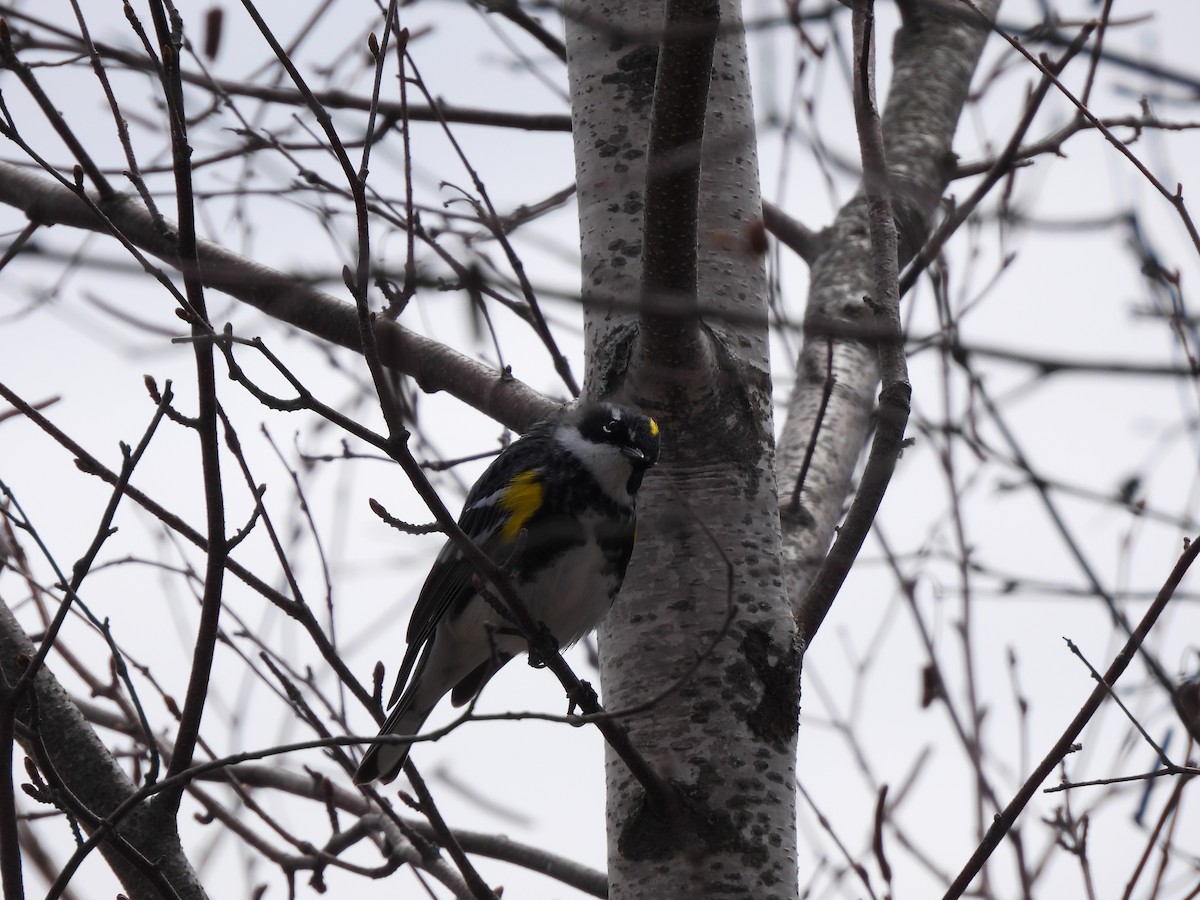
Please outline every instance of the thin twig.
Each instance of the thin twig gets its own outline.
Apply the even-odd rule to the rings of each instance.
[[[1149,632],[1167,605],[1184,576],[1200,552],[1200,540],[1191,540],[1154,600],[1103,676],[1103,682],[1095,687],[1078,713],[1003,811],[996,816],[983,840],[944,895],[942,900],[955,900],[963,895],[1002,839],[1015,824],[1019,815],[1040,786],[1071,749],[1080,733],[1093,716],[1139,650]]]
[[[457,840],[438,809],[428,788],[411,759],[405,763],[405,773],[417,794],[418,804],[417,809],[428,819],[440,844],[446,849],[477,900],[498,900],[497,895],[484,881]]]
[[[979,184],[967,199],[956,206],[925,242],[900,279],[900,292],[903,296],[911,289],[922,272],[937,256],[947,241],[969,217],[1000,180],[1010,172],[1021,150],[1021,143],[1056,78],[1066,65],[1085,45],[1095,25],[1089,22],[1079,33],[1060,59],[1044,66],[1042,78],[1027,101],[1021,118],[1001,153],[997,156]]]
[[[193,348],[197,377],[198,410],[194,425],[200,443],[207,543],[203,592],[189,679],[167,775],[178,774],[190,765],[200,730],[200,724],[206,704],[218,635],[228,544],[226,537],[223,487],[221,478],[214,352],[211,342],[196,340]],[[175,243],[190,310],[192,334],[195,339],[212,333],[206,310],[203,284],[197,274],[197,240],[190,163],[191,150],[188,141],[179,55],[183,42],[182,23],[176,16],[169,23],[164,0],[155,0],[149,7],[163,57],[162,86],[168,113],[177,202],[178,232]],[[179,792],[166,794],[165,804],[176,808],[183,795]]]
[[[1183,201],[1182,185],[1177,185],[1174,191],[1170,190],[1127,146],[1064,85],[1045,63],[1038,60],[1014,37],[1002,28],[996,25],[970,0],[957,0],[972,10],[1019,53],[1040,70],[1095,128],[1101,132],[1110,145],[1128,160],[1140,172],[1147,182],[1175,208],[1196,250],[1200,253],[1200,233]]]

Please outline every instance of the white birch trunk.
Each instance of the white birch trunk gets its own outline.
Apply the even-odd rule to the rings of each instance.
[[[835,340],[833,371],[836,383],[821,423],[816,448],[804,480],[800,510],[788,507],[815,424],[827,375],[827,334],[844,335],[871,323],[872,316],[863,298],[874,292],[865,199],[861,191],[843,207],[822,239],[824,248],[813,262],[806,313],[806,338],[797,362],[797,379],[780,439],[779,464],[787,579],[800,618],[805,619],[804,594],[825,555],[844,506],[859,455],[869,435],[879,382],[878,350],[871,342],[841,338]],[[966,7],[939,16],[934,7],[917,7],[917,28],[911,23],[897,38],[893,54],[894,70],[883,121],[887,160],[893,186],[901,266],[909,260],[924,241],[956,163],[951,143],[989,29]],[[982,0],[975,6],[994,21],[1000,0]]]
[[[662,418],[664,459],[641,493],[638,547],[623,590],[602,635],[602,671],[605,707],[616,712],[646,702],[683,677],[680,688],[626,719],[634,743],[662,775],[684,791],[686,807],[660,818],[647,814],[639,785],[616,758],[608,758],[609,875],[613,900],[797,896],[794,778],[799,652],[782,579],[762,258],[752,247],[761,219],[754,127],[744,43],[737,4],[723,3],[704,140],[699,233],[698,293],[710,353],[699,367],[680,372],[639,356],[636,340],[646,150],[662,5],[632,2],[581,2],[568,5],[568,46],[581,226],[590,394],[623,396]],[[730,603],[735,615],[723,632]]]

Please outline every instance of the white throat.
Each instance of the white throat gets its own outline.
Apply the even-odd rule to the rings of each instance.
[[[560,444],[571,451],[582,463],[606,494],[615,502],[623,506],[630,506],[630,497],[627,487],[633,472],[633,466],[629,458],[616,446],[609,444],[601,444],[585,439],[575,426],[560,428],[557,432],[557,439]]]

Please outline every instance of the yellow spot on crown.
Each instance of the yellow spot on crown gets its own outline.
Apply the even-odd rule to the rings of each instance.
[[[659,432],[659,427],[657,423],[653,418],[649,418],[649,426],[650,432],[652,436],[658,436]]]
[[[499,506],[509,513],[508,517],[501,528],[501,535],[505,540],[514,541],[543,503],[544,487],[539,483],[536,471],[527,470],[512,478],[499,499]]]

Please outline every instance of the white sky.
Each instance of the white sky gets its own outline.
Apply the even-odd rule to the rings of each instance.
[[[872,539],[807,661],[799,766],[802,781],[854,853],[869,841],[876,783],[902,784],[923,748],[932,754],[898,818],[944,872],[956,871],[975,845],[966,766],[940,708],[918,708],[922,653],[876,542]],[[118,441],[135,442],[151,413],[141,376],[175,380],[183,410],[191,407],[191,353],[158,335],[132,332],[89,303],[90,296],[178,333],[170,302],[142,277],[101,273],[19,261],[0,271],[0,378],[28,399],[62,398],[47,412],[94,453],[115,466]],[[1147,471],[1150,505],[1178,515],[1196,515],[1195,439],[1169,430],[1196,417],[1195,385],[1066,376],[1023,395],[1027,371],[997,363],[982,367],[1012,426],[1041,474],[1110,494],[1132,472]],[[594,731],[532,722],[476,723],[416,752],[449,821],[467,828],[499,831],[601,868],[604,864],[602,745]],[[961,321],[964,341],[1081,359],[1180,360],[1177,345],[1160,322],[1131,315],[1147,298],[1116,229],[1089,233],[1009,232],[1010,272]],[[1017,648],[1022,686],[1032,704],[1025,752],[1038,760],[1091,689],[1087,673],[1062,643],[1069,635],[1101,670],[1116,649],[1102,608],[1058,591],[993,597],[994,580],[980,577],[974,614],[975,656],[992,747],[1012,754],[993,768],[996,790],[1005,800],[1021,781],[1020,737],[1005,664],[1008,646]],[[331,567],[343,650],[365,683],[377,658],[398,662],[410,605],[439,540],[397,537],[368,513],[367,497],[420,521],[412,490],[383,463],[323,466],[305,482]],[[461,105],[563,113],[565,71],[529,40],[513,37],[557,90],[515,72],[482,18],[463,4],[427,2],[404,10],[416,38],[411,50],[434,94]],[[1073,138],[1063,160],[1043,159],[1015,179],[1013,206],[1040,220],[1060,221],[1134,210],[1189,294],[1197,256],[1172,209],[1096,134]],[[902,461],[880,518],[882,532],[921,577],[918,592],[944,663],[958,670],[959,583],[952,562],[916,561],[910,554],[954,554],[942,477],[930,438],[922,435]],[[336,274],[352,253],[352,224],[342,215],[325,231],[308,212],[314,198],[286,190],[293,175],[279,157],[261,153],[254,161],[280,193],[254,201],[247,230],[230,202],[212,205],[206,235],[269,265],[329,274],[325,289],[341,295]],[[997,490],[1020,475],[958,453],[969,540],[981,565],[1077,586],[1082,579],[1030,493]],[[195,614],[176,582],[137,564],[104,568],[90,578],[84,595],[174,696],[182,698]],[[0,477],[15,490],[62,563],[69,565],[89,539],[108,490],[74,471],[66,454],[23,422],[0,423]],[[1082,500],[1060,500],[1099,575],[1114,589],[1157,589],[1179,552],[1181,533]],[[569,137],[458,127],[457,134],[501,211],[551,195],[574,178]],[[310,736],[223,650],[205,733],[220,753]],[[303,447],[337,452],[337,435],[313,436],[311,419],[264,412],[231,384],[220,388],[280,516],[295,506],[286,475],[256,429],[260,420],[291,461],[297,430]],[[1200,17],[1195,3],[1121,3],[1113,14],[1138,24],[1108,33],[1105,45],[1188,71]],[[784,180],[779,131],[763,129],[763,193],[817,228],[853,189],[840,175],[831,193],[810,155],[791,146]],[[215,295],[212,318],[264,336],[298,371],[319,373],[318,391],[334,405],[349,403],[366,376],[353,354],[336,352],[336,375],[321,352]],[[520,251],[539,284],[570,292],[578,287],[576,210],[569,204],[521,234]],[[38,71],[65,115],[106,165],[122,165],[100,94],[76,68]],[[1128,823],[1141,789],[1134,786],[1094,823],[1091,861],[1104,897],[1124,883],[1143,839]],[[168,427],[157,439],[136,483],[191,521],[200,521],[198,486],[179,483],[194,450],[190,436]],[[1034,76],[1011,62],[1002,88],[964,117],[956,145],[962,159],[976,159],[1008,134]],[[818,97],[816,127],[835,156],[854,159],[855,143],[839,65],[810,62],[802,84]],[[230,581],[230,605],[254,632],[328,686],[332,676],[281,615]],[[492,447],[500,429],[442,395],[420,400],[446,456]],[[514,663],[485,694],[479,711],[562,710],[560,690],[548,675]],[[1072,775],[1081,778],[1144,771],[1154,762],[1144,745],[1120,756],[1124,726],[1109,708]],[[1120,73],[1097,89],[1093,107],[1106,115],[1136,114],[1139,93],[1162,90],[1154,108],[1164,117],[1193,119],[1183,89]],[[433,126],[416,126],[412,134],[420,194],[431,206],[457,196],[440,181],[470,185]],[[793,48],[784,34],[751,43],[760,120],[788,102]],[[405,323],[491,360],[490,343],[475,344],[458,298],[430,293],[414,303]],[[1154,638],[1170,672],[1196,671],[1200,616],[1193,601],[1176,603]],[[213,896],[236,896],[246,882],[244,852],[210,826],[189,825],[199,846],[215,846],[202,872]],[[976,246],[962,235],[951,250],[954,300],[960,305],[978,296],[994,274],[997,252],[987,231]],[[250,80],[267,55],[236,4],[225,4],[227,38],[215,66],[224,77]],[[1167,183],[1190,182],[1198,147],[1190,135],[1150,135],[1133,149]],[[916,415],[959,420],[970,400],[958,384],[944,410],[939,361],[930,353],[912,360]],[[517,323],[496,314],[517,377],[561,397],[563,385]],[[349,87],[361,71],[339,62],[362,11],[332,18],[303,58],[307,69],[337,61]],[[158,528],[129,507],[107,560],[158,554]],[[569,897],[574,891],[499,864],[479,861],[486,878],[523,898]],[[55,162],[66,162],[8,72],[0,83],[25,135]],[[912,857],[890,844],[898,896],[933,896],[934,882]],[[405,871],[380,885],[329,872],[331,891],[370,897],[419,890]],[[118,3],[87,8],[95,37],[129,46]],[[834,851],[801,801],[803,872]],[[299,537],[298,572],[313,604],[323,604],[323,581],[311,542]],[[582,372],[576,308],[562,303],[550,308],[576,372]],[[785,311],[800,319],[807,279],[802,266],[788,261],[782,272]],[[1134,704],[1157,740],[1171,722],[1161,694],[1138,693]],[[291,824],[319,843],[325,826],[319,809],[278,803]],[[373,168],[379,189],[401,197],[394,148],[380,153]],[[291,1],[261,4],[264,16],[285,36],[303,19]],[[852,714],[868,778],[830,719],[832,708]],[[937,324],[929,290],[909,299],[914,333],[928,333]],[[145,78],[116,79],[123,100],[147,116],[151,90]],[[1078,875],[1060,861],[1043,895],[1082,896]],[[144,162],[166,143],[163,133],[135,119],[134,135]],[[779,398],[789,391],[792,336],[775,343]],[[1070,114],[1061,98],[1051,98],[1031,134],[1044,134]],[[198,156],[228,145],[228,132],[212,127],[194,135]],[[1009,22],[1032,23],[1038,4],[1010,1],[1001,14]],[[42,0],[23,8],[69,23],[65,0]],[[378,254],[398,265],[404,242],[380,228]],[[482,464],[436,479],[453,507],[458,479],[472,479]],[[81,237],[56,228],[37,240],[69,253]],[[993,875],[1011,897],[1011,853],[1001,848]],[[332,772],[332,765],[314,752],[285,763]],[[278,873],[261,864],[251,877],[284,894]],[[208,188],[232,185],[235,167],[205,175]],[[1037,797],[1028,821],[1050,814],[1060,799]],[[250,507],[244,493],[230,503],[230,522],[243,521]],[[1063,16],[1092,16],[1093,3],[1061,3]],[[0,208],[0,230],[14,234],[22,217]],[[74,627],[70,639],[99,653],[95,638]],[[10,603],[21,591],[6,571],[0,585]],[[749,16],[778,15],[777,4],[750,4]],[[881,5],[880,20],[889,44],[894,10]],[[365,405],[348,411],[370,425],[379,418]],[[1101,798],[1081,791],[1071,800],[1078,810]],[[821,896],[858,896],[819,881]],[[1030,825],[1026,840],[1037,849],[1044,832]],[[190,28],[208,6],[184,9]],[[1004,49],[993,39],[984,70]],[[273,126],[299,136],[288,116]],[[373,730],[368,715],[353,713],[364,732]],[[337,116],[349,135],[358,116]],[[988,444],[1001,447],[994,428],[983,429]],[[30,313],[30,297],[54,293]],[[115,245],[104,257],[125,262]],[[1082,65],[1066,81],[1078,88]],[[1135,668],[1127,686],[1145,682]]]

